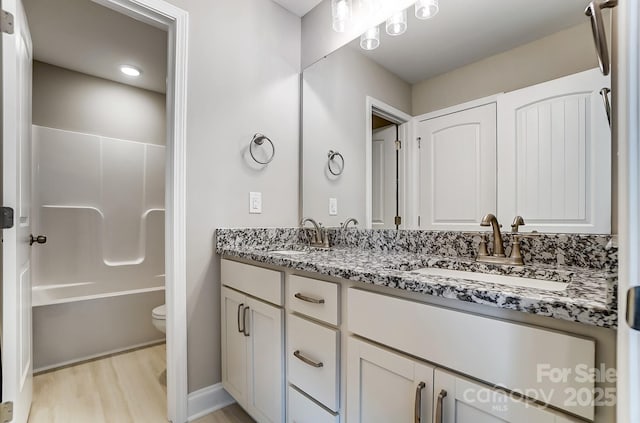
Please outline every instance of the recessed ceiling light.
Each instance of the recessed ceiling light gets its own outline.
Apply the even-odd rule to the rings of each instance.
[[[136,77],[140,75],[142,73],[141,70],[133,66],[129,65],[121,65],[120,68],[121,72],[128,76]]]

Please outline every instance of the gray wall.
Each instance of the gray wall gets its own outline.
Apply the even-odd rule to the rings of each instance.
[[[317,219],[327,226],[337,226],[347,218],[354,217],[365,225],[365,171],[366,97],[371,96],[407,113],[411,106],[411,89],[410,85],[350,47],[344,47],[304,71],[303,78],[303,214]],[[327,154],[330,149],[339,151],[345,158],[344,173],[338,177],[329,174],[327,168]],[[330,197],[338,198],[338,216],[328,216],[328,202]]]
[[[34,60],[33,73],[33,124],[43,126],[114,138],[165,145],[166,141],[165,95],[73,71]]]
[[[214,249],[214,229],[223,227],[296,226],[298,219],[300,19],[270,0],[219,0],[213,1],[169,0],[175,5],[189,12],[189,44],[187,150],[187,279],[189,392],[220,382],[220,268]],[[264,167],[251,162],[246,149],[254,132],[262,132],[273,140],[277,151],[273,162]],[[263,195],[263,214],[248,214],[249,191],[261,191]]]
[[[585,18],[584,23],[567,29],[513,49],[487,58],[413,85],[412,90],[412,114],[418,115],[498,93],[511,91],[593,68],[598,66],[589,23]],[[607,34],[612,32],[607,24]]]

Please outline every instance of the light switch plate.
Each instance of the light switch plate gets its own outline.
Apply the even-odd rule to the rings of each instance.
[[[258,214],[262,213],[262,193],[260,192],[250,192],[249,199],[249,213],[252,214]]]
[[[329,215],[334,216],[336,216],[338,213],[338,203],[337,198],[329,198]]]

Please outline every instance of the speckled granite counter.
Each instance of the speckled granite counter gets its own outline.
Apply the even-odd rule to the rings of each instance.
[[[524,312],[614,329],[617,324],[617,252],[607,240],[611,237],[564,235],[562,242],[572,247],[558,253],[560,242],[553,243],[550,236],[543,236],[537,242],[545,245],[546,250],[532,248],[528,253],[530,266],[513,266],[476,263],[473,257],[473,234],[435,233],[454,249],[443,254],[437,247],[446,245],[438,242],[425,243],[403,242],[410,238],[425,237],[435,232],[406,231],[402,234],[385,231],[348,231],[350,239],[338,239],[344,235],[334,230],[331,235],[336,246],[329,250],[323,250],[305,247],[300,241],[305,236],[296,228],[284,229],[219,229],[216,233],[216,251],[223,256],[247,259],[255,262],[419,293]],[[568,284],[566,291],[555,291],[420,274],[411,271],[426,267],[432,267],[517,276],[564,282]],[[549,256],[560,255],[573,266],[553,264]],[[292,256],[273,252],[285,249],[296,249],[305,253]],[[425,251],[425,245],[431,245],[432,251]],[[592,254],[584,255],[589,248]]]

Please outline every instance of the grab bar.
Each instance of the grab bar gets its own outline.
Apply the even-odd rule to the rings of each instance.
[[[603,19],[601,9],[606,8],[612,8],[618,5],[618,0],[608,0],[601,2],[597,0],[592,0],[585,10],[585,15],[590,17],[593,36],[600,68],[604,76],[609,75],[610,71],[610,62],[606,34],[604,28]]]

